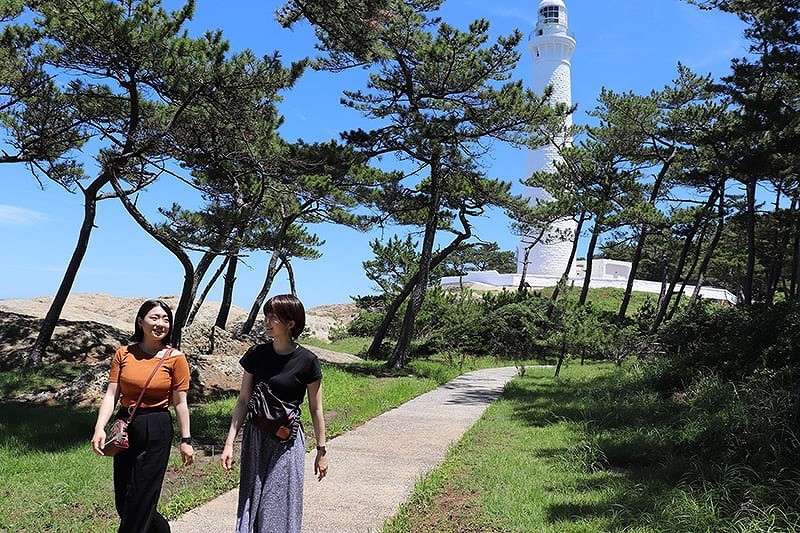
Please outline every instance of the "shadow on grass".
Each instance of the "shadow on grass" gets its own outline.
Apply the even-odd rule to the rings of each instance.
[[[636,519],[643,515],[657,515],[660,508],[669,503],[669,493],[680,480],[688,465],[679,452],[676,435],[679,423],[679,407],[663,407],[669,403],[639,394],[635,383],[621,383],[615,375],[593,376],[587,379],[566,379],[554,380],[549,376],[533,375],[509,383],[502,397],[514,405],[514,416],[531,427],[544,427],[561,423],[571,423],[571,430],[576,432],[575,445],[568,448],[547,448],[539,450],[536,454],[551,461],[562,461],[571,471],[588,474],[572,479],[569,489],[577,494],[598,491],[606,493],[601,503],[587,504],[579,502],[551,504],[547,510],[549,520],[553,522],[614,516],[615,527],[642,526]],[[628,511],[624,513],[615,512],[621,508]]]
[[[607,514],[608,507],[601,504],[556,504],[550,506],[548,510],[548,521],[553,522],[568,521],[578,519],[598,518]]]
[[[0,403],[0,446],[12,448],[19,451],[34,451],[51,453],[64,451],[79,445],[89,446],[96,418],[96,412],[85,409],[78,409],[66,407],[34,406],[10,403]]]

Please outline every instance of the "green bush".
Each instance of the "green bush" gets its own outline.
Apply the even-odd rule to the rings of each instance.
[[[347,334],[356,337],[373,337],[383,317],[383,313],[365,310],[360,312],[352,322],[347,326]]]
[[[800,356],[800,305],[782,302],[774,305],[760,305],[719,308],[704,304],[678,314],[657,333],[666,353],[663,357],[650,359],[647,363],[651,383],[663,394],[682,403],[685,408],[679,438],[680,449],[694,461],[697,482],[723,486],[730,494],[730,501],[740,503],[752,501],[758,506],[778,505],[782,507],[800,508],[800,492],[771,490],[767,487],[796,487],[793,481],[800,477]],[[735,484],[729,475],[733,468],[736,472]]]
[[[428,330],[421,343],[428,352],[436,351],[441,352],[452,351],[461,352],[473,356],[490,356],[507,360],[514,360],[534,357],[538,352],[536,339],[542,336],[542,325],[546,323],[545,311],[548,301],[537,294],[506,291],[484,294],[479,298],[469,291],[447,294],[435,308],[441,317],[435,320],[438,327]]]
[[[800,365],[800,305],[784,302],[773,305],[740,306],[723,308],[704,303],[677,315],[659,331],[659,338],[668,352],[680,358],[683,364],[693,369],[712,368],[721,375],[730,379],[741,379],[762,368],[778,369],[790,365]]]

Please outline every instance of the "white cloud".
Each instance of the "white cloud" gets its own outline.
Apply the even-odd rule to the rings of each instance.
[[[49,216],[43,213],[16,206],[4,204],[0,204],[0,227],[19,226],[30,226],[50,220]]]

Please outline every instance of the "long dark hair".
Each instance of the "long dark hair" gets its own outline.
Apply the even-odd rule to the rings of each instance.
[[[294,322],[291,332],[293,338],[297,339],[304,330],[306,319],[304,307],[301,301],[295,296],[291,294],[282,294],[271,297],[264,305],[263,310],[265,315],[273,314],[279,318],[283,323]]]
[[[140,307],[134,322],[134,333],[129,340],[132,342],[139,342],[143,340],[143,330],[139,324],[139,318],[144,319],[149,311],[156,307],[161,307],[166,313],[168,317],[170,326],[169,330],[162,342],[163,342],[166,347],[172,344],[173,318],[172,310],[168,304],[162,300],[155,299],[151,299],[144,302]]]

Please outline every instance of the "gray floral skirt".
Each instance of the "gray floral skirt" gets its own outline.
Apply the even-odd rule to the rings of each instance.
[[[253,424],[245,424],[242,444],[240,481],[236,533],[263,532],[300,532],[302,517],[305,449],[305,438],[302,429],[291,444],[284,443],[258,429]]]

